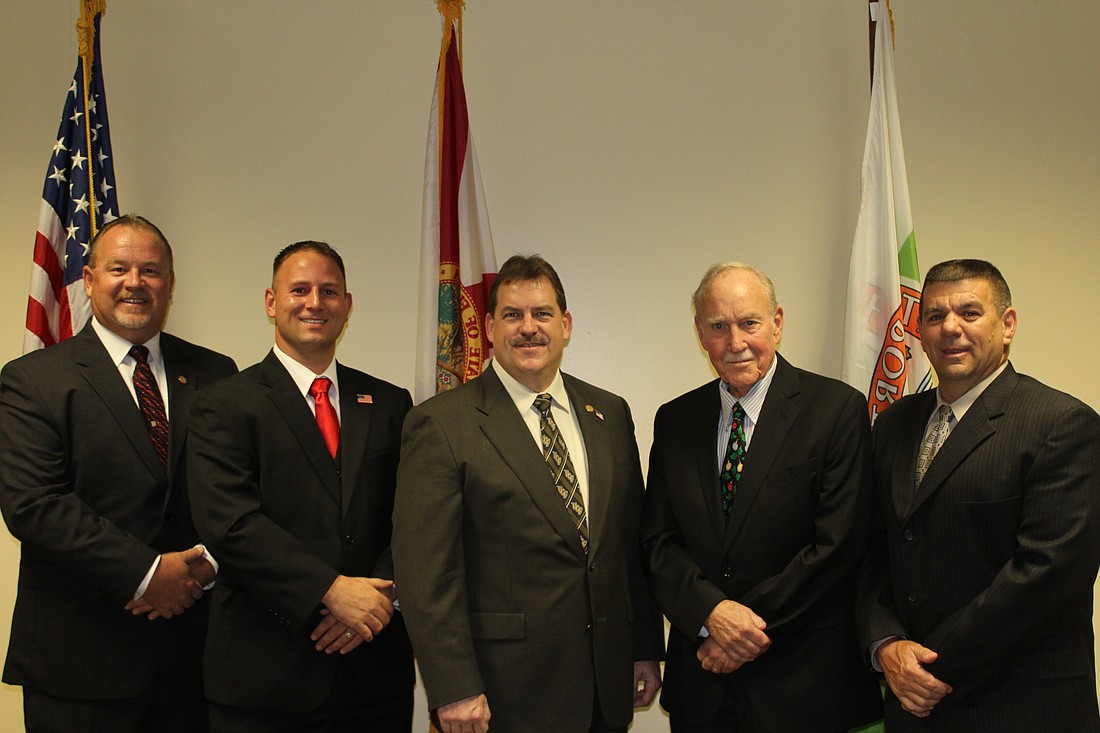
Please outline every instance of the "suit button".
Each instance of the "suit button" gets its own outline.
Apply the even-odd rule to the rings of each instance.
[[[907,596],[907,600],[912,603],[918,602],[919,598],[919,594],[914,591],[910,591]]]
[[[724,579],[728,579],[732,577],[732,568],[728,566],[723,568],[722,575]]]
[[[596,562],[592,562],[589,568],[591,572],[592,572],[596,571],[597,567],[597,563]]]
[[[912,541],[914,538],[914,534],[912,530],[906,529],[903,533],[903,538],[907,541]]]
[[[345,541],[347,545],[352,545],[356,542],[356,538],[352,535],[351,536],[350,534],[345,537]]]
[[[592,629],[592,624],[590,623],[588,624],[587,624],[585,629],[586,633],[591,633]]]

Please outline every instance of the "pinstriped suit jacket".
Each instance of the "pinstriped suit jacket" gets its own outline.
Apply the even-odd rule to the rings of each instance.
[[[923,722],[904,712],[888,691],[887,722],[890,730],[1100,731],[1095,690],[1092,617],[1093,585],[1100,562],[1100,418],[1089,406],[1014,371],[1010,363],[959,422],[933,461],[918,492],[914,488],[914,469],[924,427],[937,401],[934,391],[904,398],[880,415],[873,432],[876,532],[860,597],[860,633],[863,646],[893,634],[913,639],[940,654],[929,671],[955,689]]]

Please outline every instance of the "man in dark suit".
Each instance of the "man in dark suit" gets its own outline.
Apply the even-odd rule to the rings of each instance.
[[[3,681],[24,686],[24,717],[27,731],[205,731],[206,713],[201,693],[201,647],[206,625],[206,602],[195,604],[216,574],[192,527],[182,455],[187,434],[189,406],[195,390],[237,371],[229,358],[161,332],[174,285],[172,250],[160,229],[140,216],[126,215],[104,226],[92,243],[82,277],[94,317],[79,334],[48,349],[32,352],[6,365],[0,378],[0,505],[9,529],[22,543],[18,590]],[[144,417],[144,410],[159,402],[159,417]]]
[[[804,733],[840,731],[875,720],[882,712],[877,686],[861,665],[854,629],[855,574],[865,550],[870,514],[870,441],[866,402],[860,394],[843,383],[795,368],[775,353],[782,336],[783,316],[770,279],[741,262],[712,266],[693,296],[697,334],[720,378],[663,405],[656,415],[643,523],[643,536],[650,586],[671,626],[661,705],[670,713],[671,731],[697,733],[785,731]]]
[[[1084,403],[1015,372],[1007,357],[1018,321],[1007,283],[993,264],[979,260],[953,260],[933,266],[925,279],[920,310],[922,346],[938,376],[938,389],[899,399],[877,419],[874,432],[875,535],[860,595],[860,639],[887,680],[886,724],[889,731],[1100,732],[1095,682],[1092,616],[1093,589],[1100,558],[1100,417]]]
[[[342,259],[329,245],[317,242],[299,242],[284,249],[275,259],[272,286],[266,293],[267,314],[276,322],[275,347],[262,362],[221,383],[195,402],[189,460],[194,486],[192,501],[198,531],[222,565],[212,605],[205,663],[206,693],[210,702],[213,731],[294,732],[342,730],[405,733],[411,728],[414,674],[411,650],[400,614],[394,614],[390,542],[393,501],[401,425],[412,403],[408,391],[335,362],[335,350],[352,306]]]
[[[573,322],[558,275],[543,258],[514,256],[503,264],[491,288],[485,327],[494,347],[492,364],[479,378],[415,407],[405,424],[394,521],[394,553],[397,585],[435,720],[444,733],[474,732],[495,731],[554,731],[560,733],[627,730],[634,705],[648,705],[659,686],[660,620],[645,585],[639,559],[638,526],[643,487],[630,410],[623,399],[558,371]]]

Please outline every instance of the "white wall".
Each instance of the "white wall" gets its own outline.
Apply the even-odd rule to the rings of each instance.
[[[745,259],[772,275],[787,313],[784,352],[796,365],[838,375],[847,266],[856,213],[868,100],[867,20],[865,0],[469,0],[465,21],[465,83],[499,260],[515,252],[541,252],[560,270],[575,319],[575,337],[566,354],[566,370],[626,395],[635,412],[644,461],[656,406],[712,376],[691,329],[688,296],[709,263]],[[412,387],[424,145],[441,27],[431,0],[188,0],[109,0],[103,50],[120,204],[159,223],[175,247],[178,282],[169,330],[230,354],[243,366],[261,358],[273,338],[260,303],[274,252],[298,238],[327,239],[346,256],[356,307],[340,350],[341,360]],[[921,265],[961,255],[988,258],[1000,266],[1013,288],[1022,321],[1012,355],[1018,368],[1100,407],[1100,387],[1082,363],[1098,355],[1081,331],[1091,320],[1093,278],[1100,269],[1096,224],[1100,186],[1100,52],[1100,4],[1092,0],[894,0],[897,78]],[[0,250],[8,264],[8,287],[0,291],[0,362],[19,355],[39,192],[75,60],[76,0],[6,0],[0,35]],[[10,609],[14,598],[18,543],[0,539],[0,609]],[[21,718],[19,689],[0,688],[0,729],[16,728]],[[664,716],[649,710],[634,729],[664,730]],[[0,611],[0,645],[6,640],[9,612]]]

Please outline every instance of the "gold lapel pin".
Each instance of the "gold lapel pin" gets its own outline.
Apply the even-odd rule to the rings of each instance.
[[[590,413],[594,413],[597,418],[602,421],[605,419],[601,412],[597,410],[594,406],[590,404],[585,404],[585,410]]]
[[[181,375],[178,378],[178,382],[181,384],[187,384],[187,379],[185,376]]]

